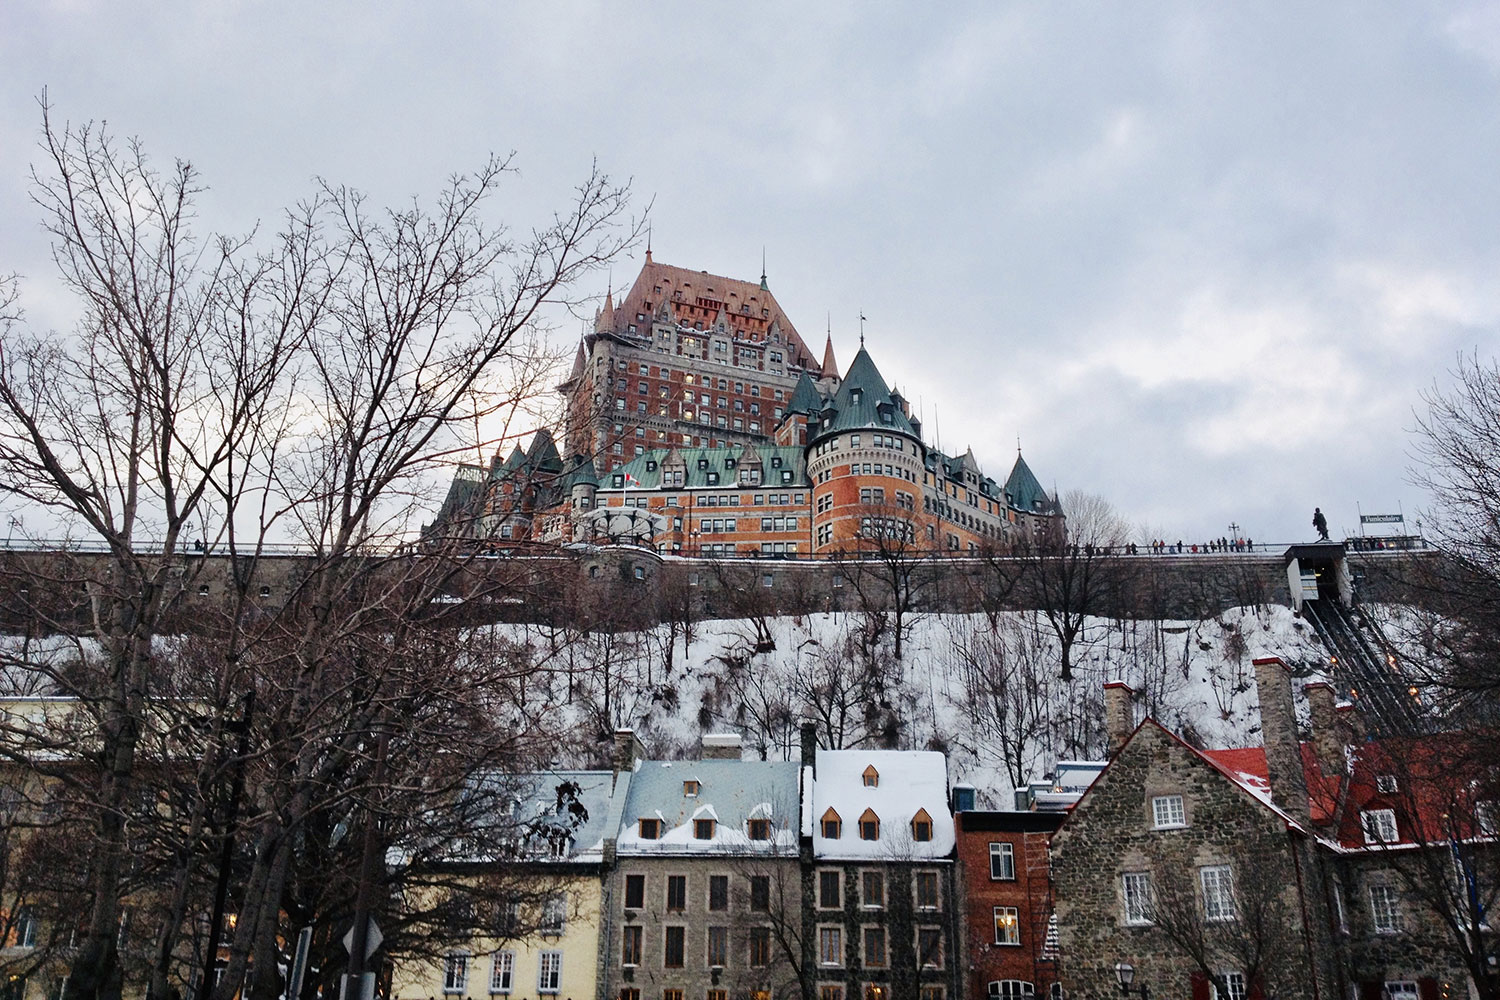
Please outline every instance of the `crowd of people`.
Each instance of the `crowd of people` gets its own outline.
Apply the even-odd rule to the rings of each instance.
[[[1235,538],[1222,537],[1203,543],[1186,544],[1180,539],[1174,543],[1163,540],[1155,540],[1148,544],[1148,551],[1153,554],[1252,552],[1254,548],[1253,540],[1249,538]]]

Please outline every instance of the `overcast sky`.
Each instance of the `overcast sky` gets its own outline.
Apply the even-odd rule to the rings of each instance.
[[[363,188],[386,203],[433,192],[445,176],[512,149],[521,172],[494,205],[500,216],[535,222],[598,162],[652,207],[656,259],[753,280],[766,250],[770,288],[816,350],[829,313],[841,366],[856,350],[861,309],[875,362],[922,410],[949,452],[969,447],[992,476],[1008,472],[1018,440],[1043,484],[1104,494],[1133,521],[1189,541],[1228,533],[1231,521],[1256,540],[1301,540],[1318,503],[1336,530],[1357,530],[1357,513],[1408,512],[1424,500],[1407,482],[1413,406],[1463,351],[1492,355],[1500,316],[1500,5],[1308,4],[437,3],[3,3],[0,12],[0,272],[21,271],[33,321],[63,316],[28,187],[44,86],[60,118],[105,119],[117,133],[140,136],[158,159],[190,158],[212,186],[200,212],[206,226],[239,231],[308,193],[315,174]],[[614,267],[616,287],[633,279],[640,257]]]

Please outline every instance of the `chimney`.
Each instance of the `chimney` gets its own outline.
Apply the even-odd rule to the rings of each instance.
[[[975,786],[965,781],[957,783],[952,787],[952,812],[959,813],[975,810],[976,790]]]
[[[1104,684],[1105,708],[1105,718],[1108,740],[1108,757],[1113,760],[1135,729],[1133,702],[1135,691],[1122,681],[1112,681]]]
[[[616,776],[623,772],[633,771],[636,760],[643,758],[645,754],[644,746],[632,730],[622,729],[615,732],[612,766]]]
[[[1319,681],[1307,684],[1303,687],[1310,711],[1313,743],[1322,773],[1327,776],[1342,774],[1345,768],[1344,741],[1340,721],[1337,716],[1336,701],[1333,689],[1328,683]]]
[[[816,724],[811,722],[803,722],[800,727],[800,747],[801,765],[806,768],[815,768],[817,745],[817,733]]]
[[[704,734],[701,741],[700,760],[741,760],[742,740],[739,732],[730,733]]]
[[[1346,701],[1338,704],[1335,710],[1341,738],[1347,744],[1359,745],[1367,741],[1368,737],[1365,728],[1363,717],[1354,703]]]
[[[1302,763],[1289,670],[1278,656],[1257,657],[1253,661],[1260,704],[1262,731],[1272,801],[1299,822],[1310,823],[1309,795]]]

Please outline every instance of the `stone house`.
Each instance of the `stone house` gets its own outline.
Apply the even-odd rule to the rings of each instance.
[[[702,758],[695,761],[643,760],[631,734],[624,734],[607,850],[612,862],[606,881],[599,944],[601,996],[629,1000],[767,1000],[800,995],[797,960],[801,935],[801,876],[797,840],[800,768],[796,762],[744,761],[738,735],[704,736]]]
[[[815,970],[817,1000],[942,1000],[963,995],[959,907],[954,865],[955,831],[947,799],[946,759],[942,753],[910,751],[828,750],[815,747],[811,727],[803,727],[804,798],[802,819],[804,966]]]
[[[974,810],[966,807],[962,790],[954,790],[959,892],[963,917],[962,951],[966,973],[965,997],[1058,996],[1057,947],[1049,868],[1049,841],[1064,818],[1065,813]]]

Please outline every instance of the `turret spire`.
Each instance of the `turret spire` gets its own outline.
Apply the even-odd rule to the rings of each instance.
[[[766,270],[766,251],[763,244],[762,261],[762,272],[760,278],[760,286],[762,290],[768,290]]]

